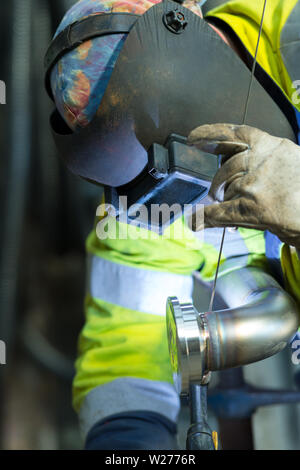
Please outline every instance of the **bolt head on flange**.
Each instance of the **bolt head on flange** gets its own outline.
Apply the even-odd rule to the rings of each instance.
[[[185,14],[181,12],[176,10],[172,10],[166,13],[165,13],[163,17],[163,21],[166,27],[172,32],[176,34],[179,34],[183,32],[186,27],[188,23],[185,18]]]
[[[167,309],[166,316],[168,341],[170,357],[173,374],[174,385],[178,393],[186,396],[189,392],[189,387],[191,383],[204,383],[207,377],[206,364],[206,340],[203,322],[201,317],[197,311],[191,303],[180,303],[176,297],[170,297],[167,301]]]

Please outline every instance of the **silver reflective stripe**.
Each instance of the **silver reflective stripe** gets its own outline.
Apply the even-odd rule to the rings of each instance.
[[[239,269],[248,265],[248,255],[241,255],[243,256],[238,256],[231,258],[227,259],[221,264],[220,269],[220,275],[222,275],[231,271]]]
[[[180,407],[180,402],[179,397],[172,385],[168,383],[135,378],[121,378],[97,387],[90,392],[85,398],[79,412],[79,417],[81,432],[85,438],[91,429],[99,421],[120,413],[136,411],[150,411],[158,413],[166,417],[171,421],[176,422]]]
[[[250,254],[244,240],[238,230],[228,228],[226,231],[224,247],[223,248],[223,254],[226,259],[236,256],[246,255]],[[208,244],[212,245],[219,251],[222,235],[222,229],[218,228],[210,228],[204,230],[204,242]]]
[[[167,297],[175,295],[184,300],[188,301],[192,298],[193,282],[192,276],[186,276],[169,273],[136,268],[120,264],[114,263],[97,256],[92,256],[89,261],[89,269],[88,292],[94,297],[109,303],[129,309],[161,316],[165,315]]]
[[[248,255],[243,255],[227,259],[220,265],[219,272],[219,276],[226,274],[229,272],[245,267],[248,265]],[[213,277],[209,279],[202,279],[201,275],[201,271],[197,271],[193,273],[195,279],[203,285],[210,289],[211,289],[212,283],[213,281]],[[194,293],[193,298],[197,293],[199,296],[199,292],[194,291]],[[208,303],[207,305],[205,308],[208,308]]]

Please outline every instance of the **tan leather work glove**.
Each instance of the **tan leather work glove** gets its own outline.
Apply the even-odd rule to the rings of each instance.
[[[214,199],[222,202],[205,207],[204,218],[204,225],[197,222],[198,218],[194,216],[192,222],[193,231],[197,231],[207,227],[243,227],[270,231],[277,235],[281,240],[299,249],[300,245],[300,147],[287,139],[278,138],[252,127],[227,124],[217,124],[200,126],[191,132],[188,139],[189,143],[206,152],[224,155],[221,167],[215,175],[210,191],[210,196]]]

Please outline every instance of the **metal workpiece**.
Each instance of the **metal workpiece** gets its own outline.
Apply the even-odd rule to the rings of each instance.
[[[271,276],[256,268],[248,267],[223,274],[218,278],[217,293],[221,296],[227,308],[217,311],[199,313],[192,304],[181,304],[176,297],[169,298],[167,302],[167,325],[170,353],[174,376],[174,381],[178,391],[188,394],[190,383],[204,383],[210,371],[217,371],[248,364],[262,360],[275,354],[284,349],[290,339],[297,330],[300,322],[298,309],[294,301],[279,285]]]
[[[176,297],[170,297],[167,302],[167,330],[170,356],[173,373],[173,378],[175,387],[178,393],[188,394],[190,383],[202,383],[206,375],[205,370],[206,365],[207,349],[206,340],[207,336],[202,322],[202,318],[191,303],[180,304]]]
[[[207,360],[209,370],[220,370],[256,362],[271,356],[281,351],[296,332],[299,325],[299,314],[296,304],[271,276],[255,268],[243,268],[219,278],[217,290],[229,308],[216,312],[211,312],[206,315],[209,333],[209,344]]]

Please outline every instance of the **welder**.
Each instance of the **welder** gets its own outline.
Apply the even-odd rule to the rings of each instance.
[[[165,14],[157,27],[162,34],[175,33],[160,42],[162,48],[177,37],[180,42],[194,25],[200,31],[199,44],[190,67],[197,63],[197,54],[212,44],[216,46],[201,64],[202,72],[196,77],[186,71],[184,82],[173,80],[171,90],[180,101],[191,93],[193,97],[186,110],[180,106],[166,117],[180,129],[168,129],[189,138],[189,143],[211,153],[223,154],[230,158],[222,165],[213,182],[211,194],[223,201],[219,194],[223,187],[224,202],[206,208],[206,228],[203,240],[192,234],[184,218],[180,218],[162,235],[148,238],[146,229],[118,223],[116,237],[98,238],[95,230],[89,235],[86,246],[89,260],[86,302],[86,322],[79,339],[79,354],[73,388],[73,404],[78,412],[87,449],[176,449],[176,422],[181,402],[173,386],[164,319],[166,296],[174,294],[183,299],[191,299],[193,286],[192,273],[198,270],[204,283],[212,281],[218,261],[218,251],[222,230],[210,227],[227,225],[241,228],[227,232],[220,270],[224,272],[246,266],[257,266],[264,270],[277,269],[282,244],[275,235],[297,247],[297,221],[291,212],[284,210],[268,212],[265,208],[273,204],[284,207],[291,200],[290,210],[297,208],[297,185],[290,180],[298,170],[288,171],[297,159],[298,149],[296,145],[297,123],[295,108],[292,102],[292,82],[297,78],[299,45],[300,2],[296,0],[272,0],[267,6],[257,61],[255,80],[256,100],[249,111],[251,122],[264,131],[238,126],[243,104],[235,99],[240,79],[245,98],[259,32],[263,1],[232,0],[211,11],[202,19],[200,3],[188,0]],[[142,73],[139,66],[127,85],[131,91],[120,99],[118,90],[122,90],[122,70],[127,71],[139,50],[131,40],[135,33],[140,48],[144,46],[138,27],[132,25],[136,18],[120,16],[118,25],[108,21],[105,34],[88,34],[88,27],[96,29],[89,18],[96,22],[104,14],[128,13],[146,18],[143,30],[159,10],[159,1],[81,0],[68,11],[58,29],[48,63],[48,91],[55,101],[57,112],[52,124],[66,164],[74,173],[87,179],[107,186],[124,188],[129,182],[130,191],[145,167],[144,152],[140,149],[168,136],[161,131],[165,117],[152,109],[138,128],[125,119],[115,139],[115,120],[122,119],[126,105],[134,107],[140,91],[132,85]],[[283,249],[283,268],[290,287],[298,281],[289,265],[297,262],[289,248]],[[221,99],[228,97],[233,102],[225,111],[233,114],[232,120],[220,120],[223,110],[217,101],[218,82],[227,89]],[[160,89],[149,90],[148,81],[157,70],[156,63],[144,76],[145,110]],[[132,153],[122,155],[123,160],[110,153],[118,140],[126,150],[132,148]],[[265,100],[268,118],[263,117],[264,111],[254,112],[261,100]],[[152,33],[153,61],[160,35]],[[231,76],[225,73],[227,54],[233,66]],[[126,141],[134,126],[139,142]],[[204,124],[214,124],[219,122],[235,122],[228,125],[196,128]],[[201,99],[202,110],[193,121],[195,105]],[[167,84],[173,74],[164,68],[162,74]],[[71,35],[83,34],[72,46]],[[198,83],[203,87],[203,93],[196,95]],[[242,205],[236,202],[235,196],[244,197]],[[219,67],[219,73],[209,74],[213,67]],[[101,151],[102,161],[96,159],[97,150]],[[275,187],[268,184],[267,172]],[[266,170],[259,174],[259,168],[265,165]],[[273,165],[266,161],[271,154]],[[133,109],[138,116],[141,109]],[[113,105],[115,114],[109,114]],[[177,231],[184,235],[175,237]],[[225,208],[230,204],[230,213]]]

